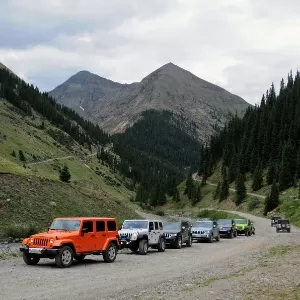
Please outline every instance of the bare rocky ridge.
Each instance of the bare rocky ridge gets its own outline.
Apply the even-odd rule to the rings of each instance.
[[[224,89],[201,79],[189,72],[171,63],[168,63],[150,74],[140,82],[129,84],[122,84],[111,81],[86,71],[82,71],[76,74],[50,92],[48,93],[52,96],[60,103],[65,105],[73,109],[81,115],[98,123],[102,128],[111,133],[119,133],[124,131],[136,121],[139,119],[141,112],[150,109],[166,109],[180,114],[197,124],[198,128],[197,132],[202,141],[213,133],[215,125],[222,126],[230,114],[241,114],[249,105],[246,101],[239,97],[230,93]]]

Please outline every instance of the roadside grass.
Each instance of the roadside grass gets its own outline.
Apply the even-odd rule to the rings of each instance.
[[[4,260],[12,258],[20,257],[21,256],[21,252],[19,251],[15,251],[3,250],[5,251],[0,251],[0,260]]]
[[[300,251],[300,245],[277,245],[279,246],[275,246],[269,249],[267,253],[265,253],[264,258],[271,258],[280,256],[284,255],[289,252],[294,251]]]

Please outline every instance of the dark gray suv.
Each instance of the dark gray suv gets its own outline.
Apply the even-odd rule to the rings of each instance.
[[[179,249],[181,248],[183,243],[185,243],[187,247],[191,247],[192,245],[192,239],[191,226],[189,222],[185,221],[167,221],[163,223],[164,229],[166,246],[176,247],[174,248]]]

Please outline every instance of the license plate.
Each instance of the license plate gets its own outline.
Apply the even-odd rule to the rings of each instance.
[[[29,248],[29,253],[36,254],[41,254],[41,250],[43,249],[40,248]]]

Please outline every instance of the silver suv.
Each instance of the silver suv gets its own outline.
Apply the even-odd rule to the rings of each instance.
[[[132,252],[137,252],[141,255],[147,255],[149,247],[156,249],[160,252],[165,252],[165,236],[163,228],[163,222],[160,220],[125,220],[119,232],[119,240],[121,249],[125,248],[129,248]]]
[[[201,241],[204,240],[211,242],[220,240],[220,236],[219,227],[216,221],[213,221],[209,219],[205,219],[203,220],[199,220],[193,223],[192,226],[192,236],[193,240]]]

